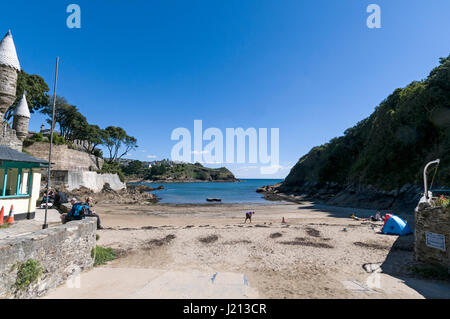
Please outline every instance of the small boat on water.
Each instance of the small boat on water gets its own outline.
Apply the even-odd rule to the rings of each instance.
[[[222,202],[222,199],[216,198],[207,198],[206,200],[209,202]]]

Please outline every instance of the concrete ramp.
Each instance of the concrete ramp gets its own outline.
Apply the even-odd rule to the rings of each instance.
[[[138,299],[143,298],[155,299],[159,298],[178,299],[204,299],[208,298],[217,299],[233,299],[258,298],[257,291],[249,287],[246,276],[242,274],[221,272],[211,273],[205,273],[196,271],[188,272],[184,272],[170,271],[160,276],[129,297]]]
[[[248,299],[258,298],[257,289],[251,288],[244,274],[223,272],[203,272],[194,270],[180,271],[168,271],[152,269],[120,268],[96,268],[92,270],[69,279],[67,283],[49,292],[44,298],[53,299],[108,299],[112,298],[117,299]]]

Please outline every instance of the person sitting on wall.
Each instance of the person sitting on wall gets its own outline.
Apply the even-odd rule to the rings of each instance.
[[[101,226],[100,216],[97,214],[96,213],[93,207],[94,206],[94,202],[92,197],[87,197],[86,199],[86,203],[83,204],[86,205],[88,207],[87,212],[85,216],[88,217],[93,217],[97,218],[97,229],[103,229],[102,224]]]
[[[55,194],[55,198],[53,206],[61,213],[61,205],[64,204],[68,203],[67,196],[65,192],[60,191]]]
[[[61,220],[64,225],[68,222],[76,220],[80,220],[84,218],[86,214],[87,209],[86,206],[81,203],[78,203],[77,199],[76,198],[72,198],[71,202],[72,206],[71,210],[67,213],[61,215]]]

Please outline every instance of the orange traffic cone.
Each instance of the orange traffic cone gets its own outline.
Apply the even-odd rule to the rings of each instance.
[[[14,210],[13,205],[11,205],[11,209],[10,210],[9,215],[6,221],[7,224],[13,224],[14,222]]]
[[[3,225],[4,223],[4,206],[2,206],[2,208],[0,212],[0,225]]]

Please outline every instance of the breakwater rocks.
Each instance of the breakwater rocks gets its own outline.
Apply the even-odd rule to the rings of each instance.
[[[88,197],[93,197],[94,202],[104,204],[122,204],[145,205],[153,204],[158,202],[158,197],[149,191],[156,190],[150,187],[140,185],[136,186],[132,185],[128,185],[127,188],[117,191],[111,188],[107,182],[100,193],[94,193],[91,189],[84,187],[70,191],[63,189],[58,189],[58,191],[62,191],[66,193],[69,200],[73,197],[77,198],[80,201],[84,201]]]
[[[355,185],[340,185],[336,183],[321,183],[307,182],[300,186],[293,187],[280,183],[275,185],[263,186],[256,191],[264,194],[266,199],[271,200],[284,200],[299,201],[303,200],[316,201],[328,205],[347,207],[353,207],[369,209],[392,210],[407,212],[413,212],[424,190],[420,186],[407,184],[399,189],[388,191],[377,189],[370,185],[365,186]]]

